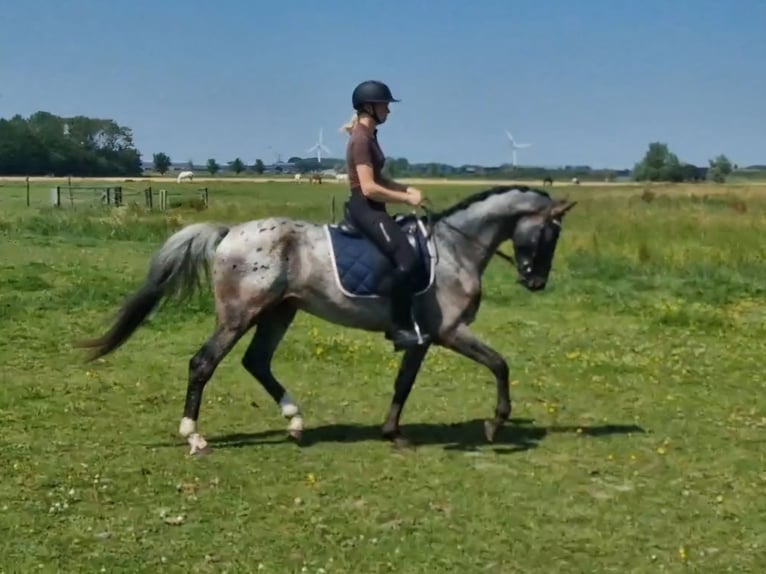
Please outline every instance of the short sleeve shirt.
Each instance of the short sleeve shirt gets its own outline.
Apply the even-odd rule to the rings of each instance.
[[[385,162],[385,156],[380,147],[377,140],[377,130],[373,131],[361,123],[357,123],[352,130],[347,147],[347,166],[349,182],[352,192],[361,194],[361,187],[356,169],[357,165],[367,165],[372,167],[375,181],[379,182]],[[373,203],[381,203],[373,200],[367,200]]]

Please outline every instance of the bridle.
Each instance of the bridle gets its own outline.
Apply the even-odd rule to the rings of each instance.
[[[458,233],[467,239],[472,243],[486,250],[489,248],[476,238],[468,234],[462,230],[444,220],[440,220],[438,221],[452,230]],[[428,231],[427,238],[430,238],[432,234],[432,212],[428,207],[421,205],[426,215],[427,227]],[[515,267],[516,265],[515,259],[510,255],[504,253],[498,249],[496,249],[494,255],[499,256]]]
[[[552,224],[557,230],[557,234],[560,233],[561,225],[560,219],[555,218],[545,222],[540,228],[539,233],[534,252],[530,260],[534,263],[538,256],[539,247],[547,226]],[[425,230],[426,240],[430,239],[433,232],[433,210],[424,204],[420,204],[420,208],[424,211],[426,219]],[[445,225],[460,234],[471,242],[486,250],[489,248],[482,242],[449,223],[444,220],[438,220]],[[496,249],[493,255],[497,256],[503,259],[515,268],[517,267],[516,261],[513,256]],[[427,198],[423,201],[430,203]]]

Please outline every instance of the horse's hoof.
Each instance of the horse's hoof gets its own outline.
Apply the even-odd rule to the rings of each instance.
[[[415,446],[413,442],[404,435],[397,435],[391,439],[393,448],[399,450],[405,450],[414,449]]]
[[[409,449],[414,448],[414,443],[398,430],[383,431],[382,436],[383,440],[389,441],[394,449]]]
[[[211,453],[211,449],[206,440],[202,436],[197,433],[193,433],[187,438],[190,448],[189,454],[192,456],[200,456]]]
[[[485,420],[484,424],[485,434],[487,441],[491,443],[493,442],[498,428],[497,424],[493,421]]]
[[[298,444],[301,442],[303,433],[302,430],[289,430],[288,433],[288,437],[293,441]]]

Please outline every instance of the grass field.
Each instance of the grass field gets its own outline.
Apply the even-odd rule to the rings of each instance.
[[[413,451],[396,451],[377,437],[390,401],[398,357],[380,335],[351,331],[300,314],[275,358],[275,372],[303,407],[307,428],[302,448],[288,442],[278,408],[239,364],[247,336],[218,368],[204,396],[199,427],[214,447],[211,456],[192,459],[177,430],[182,411],[189,359],[211,332],[214,319],[209,295],[159,311],[121,350],[94,364],[85,364],[73,340],[100,334],[125,296],[142,282],[151,254],[174,229],[197,220],[239,221],[277,213],[320,221],[329,218],[330,196],[345,197],[343,185],[308,186],[289,183],[209,182],[210,209],[146,213],[141,208],[89,209],[83,203],[55,211],[45,206],[50,182],[33,183],[27,208],[24,183],[0,180],[0,328],[2,451],[0,491],[0,572],[270,572],[421,573],[456,572],[551,573],[766,572],[766,401],[765,384],[766,187],[758,186],[557,186],[553,192],[581,202],[567,217],[548,290],[531,294],[515,284],[512,268],[498,259],[486,271],[484,300],[474,331],[504,354],[511,367],[514,419],[493,445],[484,444],[482,421],[494,408],[494,383],[488,370],[439,348],[429,354],[403,416],[403,429],[420,445]],[[481,187],[422,185],[440,209]]]

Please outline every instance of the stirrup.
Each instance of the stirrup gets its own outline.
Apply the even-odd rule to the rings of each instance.
[[[419,325],[415,319],[414,317],[414,313],[412,313],[412,321],[413,329],[417,336],[418,340],[418,345],[422,345],[425,343],[425,339],[422,333]]]
[[[393,329],[385,333],[385,338],[394,341],[394,349],[398,351],[412,346],[408,344],[398,344],[394,339],[394,334],[396,331],[407,333],[407,335],[414,334],[416,339],[414,342],[414,346],[422,346],[431,342],[431,336],[423,333],[414,317],[414,314],[411,309],[411,326],[407,326],[394,324]]]
[[[419,334],[411,330],[406,330],[399,329],[395,330],[404,335],[404,340],[393,337],[394,333],[387,333],[385,338],[392,340],[395,352],[416,347],[422,346],[430,342],[430,337]]]

